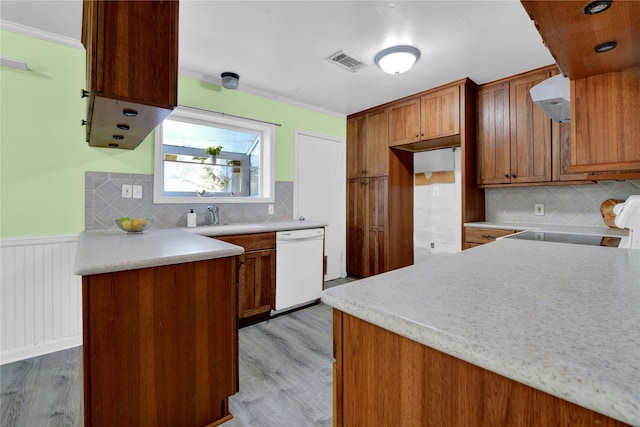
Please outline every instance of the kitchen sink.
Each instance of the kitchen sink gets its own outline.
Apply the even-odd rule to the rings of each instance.
[[[266,226],[261,224],[224,224],[220,225],[199,226],[194,228],[187,228],[184,230],[191,232],[199,234],[208,235],[213,234],[217,235],[221,235],[239,233],[253,232],[262,230],[266,229]]]

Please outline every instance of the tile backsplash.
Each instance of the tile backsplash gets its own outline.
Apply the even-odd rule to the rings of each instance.
[[[630,180],[626,181],[605,181],[587,185],[498,188],[485,189],[485,212],[486,221],[493,222],[513,222],[592,226],[605,226],[600,211],[600,206],[603,201],[611,198],[625,200],[631,195],[640,194],[640,180]],[[545,216],[534,216],[534,204],[544,204]]]
[[[153,175],[94,172],[85,172],[85,230],[117,229],[114,219],[125,216],[153,218],[153,228],[165,228],[186,227],[187,214],[192,207],[197,214],[197,225],[210,225],[210,213],[206,210],[207,204],[153,204]],[[274,215],[268,215],[268,204],[246,203],[219,203],[220,223],[246,223],[253,222],[286,221],[293,219],[293,182],[277,181],[275,187]],[[139,199],[121,198],[123,184],[141,185],[143,198]]]

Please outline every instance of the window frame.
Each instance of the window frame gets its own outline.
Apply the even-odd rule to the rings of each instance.
[[[208,196],[200,197],[195,194],[191,196],[167,196],[164,191],[164,165],[162,127],[162,123],[156,128],[154,136],[154,186],[153,203],[188,204],[256,203],[274,203],[275,199],[275,126],[268,123],[221,115],[219,113],[191,107],[179,106],[171,114],[168,118],[174,118],[191,123],[217,125],[242,129],[252,132],[262,132],[262,137],[260,144],[260,196]]]

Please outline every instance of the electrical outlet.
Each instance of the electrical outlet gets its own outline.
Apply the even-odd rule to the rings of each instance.
[[[534,210],[534,214],[537,216],[544,216],[545,214],[544,208],[544,204],[535,204]]]
[[[122,187],[122,198],[132,198],[132,185],[123,184]]]
[[[140,185],[133,185],[133,190],[132,194],[134,199],[141,199],[142,197],[142,186]]]
[[[433,196],[439,196],[439,187],[433,187],[432,192],[433,190]]]
[[[274,206],[273,204],[269,204],[268,207],[268,213],[269,215],[273,215],[274,213]]]

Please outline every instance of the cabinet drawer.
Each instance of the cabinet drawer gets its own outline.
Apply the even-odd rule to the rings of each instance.
[[[213,238],[243,247],[246,252],[267,249],[275,249],[275,232],[269,232],[265,233],[246,234],[222,236],[213,236]]]
[[[473,243],[482,244],[495,241],[496,238],[516,233],[515,230],[492,229],[486,228],[477,228],[465,227],[465,242],[469,243]]]

